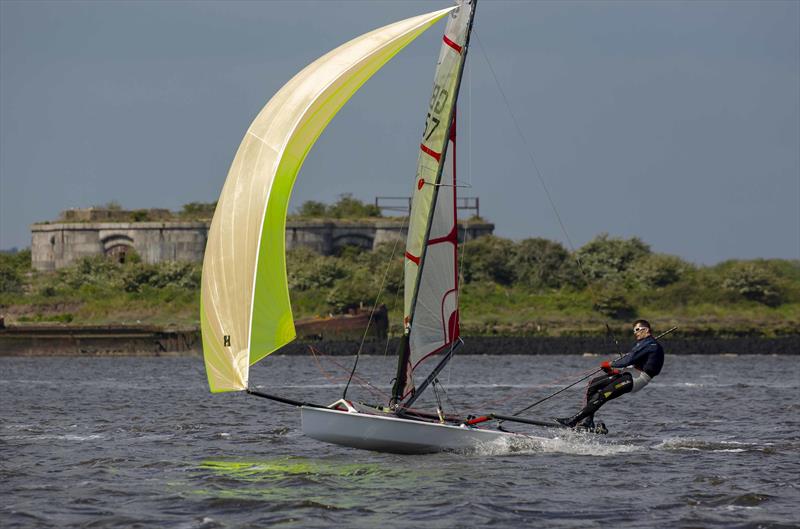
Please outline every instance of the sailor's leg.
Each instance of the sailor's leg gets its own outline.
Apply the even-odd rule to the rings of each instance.
[[[585,419],[592,418],[598,409],[604,405],[605,403],[631,391],[633,384],[631,375],[628,372],[616,375],[610,376],[607,384],[601,387],[597,388],[589,395],[587,391],[587,401],[584,407],[578,414],[567,420],[565,424],[569,426],[574,426]]]
[[[590,380],[587,386],[582,406],[582,408],[586,408],[586,407],[595,394],[599,392],[613,381],[615,375],[604,374]],[[593,413],[592,413],[581,420],[581,426],[588,428],[593,427]]]
[[[591,395],[608,385],[612,381],[613,375],[604,374],[590,380],[590,381],[587,385],[583,405],[585,406],[589,399]]]

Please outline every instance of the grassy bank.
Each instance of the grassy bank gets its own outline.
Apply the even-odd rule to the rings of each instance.
[[[728,261],[711,267],[697,267],[676,257],[655,253],[639,239],[618,239],[600,236],[572,254],[555,242],[537,238],[516,242],[488,236],[464,244],[461,286],[461,322],[464,335],[559,336],[603,333],[605,322],[625,333],[632,318],[641,317],[651,320],[661,329],[678,324],[685,335],[751,335],[774,336],[797,333],[800,326],[800,262],[783,260]],[[7,323],[57,322],[83,324],[129,324],[140,323],[186,327],[198,325],[200,263],[166,263],[150,266],[134,258],[120,265],[100,257],[83,260],[58,272],[44,273],[31,270],[28,250],[14,254],[0,254],[0,314]],[[371,253],[348,247],[338,256],[321,256],[302,248],[288,253],[289,284],[296,318],[341,313],[358,306],[371,306],[380,290],[379,302],[389,306],[393,332],[398,332],[402,316],[402,281],[403,259],[399,251],[386,244]]]
[[[141,324],[194,326],[198,323],[199,291],[201,265],[194,263],[168,263],[149,265],[139,262],[135,257],[124,264],[116,264],[102,257],[84,259],[69,267],[50,273],[32,271],[30,265],[30,251],[0,255],[0,315],[9,323]]]

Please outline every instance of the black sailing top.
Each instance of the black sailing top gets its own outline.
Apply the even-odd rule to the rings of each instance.
[[[626,355],[612,362],[611,366],[617,368],[623,368],[631,365],[645,372],[651,377],[657,376],[661,371],[664,361],[664,353],[663,349],[657,340],[650,335],[645,338],[638,341]]]

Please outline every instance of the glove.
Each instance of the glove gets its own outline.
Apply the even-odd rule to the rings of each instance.
[[[608,361],[603,361],[600,366],[603,371],[610,375],[614,375],[619,373],[619,371],[611,366],[611,363]]]

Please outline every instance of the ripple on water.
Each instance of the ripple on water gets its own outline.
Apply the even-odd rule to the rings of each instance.
[[[753,508],[758,507],[762,504],[771,500],[772,496],[766,494],[753,492],[738,494],[723,494],[717,493],[695,494],[684,496],[684,498],[689,505],[703,507],[738,507]]]
[[[54,440],[59,441],[74,441],[78,442],[102,439],[105,437],[100,434],[79,435],[71,434],[60,435],[50,434],[30,434],[28,435],[20,435],[4,436],[3,439],[8,440],[42,441],[50,441]]]
[[[655,446],[656,449],[671,451],[693,451],[716,452],[727,452],[731,453],[744,452],[759,452],[767,454],[771,454],[776,452],[775,447],[768,444],[761,445],[757,444],[735,441],[712,441],[693,438],[671,438],[663,441]]]
[[[518,429],[534,433],[486,445],[475,454],[435,454],[407,456],[369,452],[320,443],[301,434],[295,410],[235,395],[209,395],[199,359],[0,359],[3,395],[0,399],[0,515],[2,528],[122,527],[280,527],[378,529],[414,527],[552,527],[576,529],[592,525],[623,528],[674,527],[797,528],[797,467],[800,456],[797,392],[800,357],[723,359],[706,356],[676,359],[669,359],[663,375],[639,395],[616,400],[603,410],[603,418],[616,425],[611,435],[599,436],[562,430]],[[552,393],[553,369],[541,369],[542,363],[588,369],[597,363],[574,357],[463,357],[452,363],[452,408],[472,410],[477,402],[505,399],[501,407],[510,410],[528,400]],[[309,381],[311,385],[286,390],[287,396],[328,403],[342,391],[323,382],[313,363],[302,357],[280,357],[267,367],[254,366],[254,378],[267,389],[292,381]],[[396,359],[364,356],[360,364],[372,380],[389,380],[396,370]],[[577,388],[562,400],[553,399],[542,406],[541,417],[573,412],[582,390]],[[108,381],[115,387],[130,380],[142,381],[142,388],[158,383],[160,391],[133,388],[111,393],[104,384],[72,386],[71,379]],[[44,398],[24,381],[33,381],[59,389]]]

